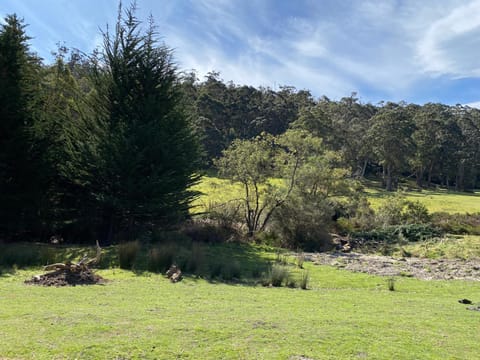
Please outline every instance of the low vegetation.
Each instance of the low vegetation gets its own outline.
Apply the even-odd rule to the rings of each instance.
[[[254,271],[259,259],[275,263],[272,269],[280,269],[282,286],[288,277],[284,272],[296,273],[298,280],[308,278],[308,291],[283,287],[279,288],[204,278],[191,275],[174,285],[161,274],[108,268],[97,272],[109,283],[99,285],[51,289],[26,285],[22,282],[40,271],[34,269],[3,273],[0,278],[1,337],[0,352],[3,358],[27,359],[76,358],[88,359],[119,358],[169,359],[177,357],[210,359],[227,358],[324,358],[328,359],[383,358],[451,358],[476,359],[479,340],[478,312],[468,311],[456,300],[464,298],[480,301],[480,289],[468,281],[420,281],[412,278],[398,277],[393,281],[394,291],[390,291],[385,278],[349,272],[304,261],[302,270],[295,265],[295,258],[265,248],[248,245],[209,245],[208,255],[218,259],[235,258],[243,274]],[[60,248],[57,255],[73,253],[78,249]]]

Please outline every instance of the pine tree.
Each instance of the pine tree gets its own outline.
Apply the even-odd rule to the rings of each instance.
[[[188,188],[199,179],[195,173],[199,165],[199,149],[196,137],[182,107],[179,78],[170,48],[159,44],[152,19],[146,32],[142,32],[140,22],[135,15],[135,7],[131,6],[124,14],[120,11],[114,34],[105,33],[103,54],[98,58],[95,78],[96,94],[95,110],[103,131],[99,145],[97,164],[91,168],[90,188],[101,209],[109,240],[116,231],[123,229],[131,237],[140,224],[165,222],[185,215],[195,194]]]
[[[38,156],[32,143],[31,134],[31,129],[34,119],[34,108],[39,61],[30,51],[28,44],[29,37],[25,34],[25,26],[22,20],[15,15],[8,15],[0,30],[0,232],[11,235],[17,235],[34,230],[38,224],[37,208],[41,198],[41,190],[36,182],[38,177]]]

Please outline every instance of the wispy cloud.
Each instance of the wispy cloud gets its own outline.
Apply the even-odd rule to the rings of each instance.
[[[448,14],[440,18],[432,23],[418,43],[417,57],[425,72],[435,75],[450,75],[454,77],[476,77],[480,76],[480,63],[478,63],[478,58],[480,54],[480,1],[476,0],[458,7]]]
[[[225,81],[260,86],[293,85],[300,89],[310,89],[316,97],[324,94],[332,98],[347,96],[353,91],[360,92],[367,100],[438,99],[449,97],[449,102],[473,102],[480,84],[480,65],[478,61],[480,49],[480,0],[381,0],[345,0],[299,1],[263,0],[185,0],[181,1],[159,0],[138,0],[139,14],[144,20],[151,13],[157,21],[160,33],[167,44],[175,49],[176,59],[182,69],[196,69],[201,77],[210,71],[219,71]],[[118,3],[114,1],[85,0],[78,2],[63,0],[26,1],[3,0],[3,11],[9,13],[12,9],[25,17],[35,38],[32,43],[42,56],[55,48],[55,43],[64,40],[68,46],[77,47],[87,52],[100,45],[102,40],[99,29],[115,22]]]

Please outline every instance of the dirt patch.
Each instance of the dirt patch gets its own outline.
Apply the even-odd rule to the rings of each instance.
[[[107,281],[97,274],[95,274],[92,270],[88,269],[83,271],[78,272],[74,272],[66,270],[59,270],[48,273],[41,275],[37,275],[30,279],[25,281],[26,284],[34,285],[49,286],[67,286],[86,285],[101,284]]]
[[[387,256],[370,255],[352,252],[348,253],[336,252],[334,253],[310,253],[306,254],[306,260],[312,261],[316,264],[327,265],[333,266],[356,272],[361,272],[375,275],[390,276],[404,276],[427,280],[448,280],[455,279],[480,281],[480,259],[460,260],[462,259],[428,259],[411,257],[399,259]]]

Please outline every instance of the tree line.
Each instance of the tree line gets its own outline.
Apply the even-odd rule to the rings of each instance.
[[[268,170],[270,158],[275,158],[277,168],[304,182],[303,194],[317,198],[318,174],[308,173],[308,167],[296,172],[295,161],[314,163],[335,182],[347,178],[379,177],[387,190],[395,190],[401,177],[413,177],[420,187],[439,185],[458,190],[477,188],[480,156],[480,111],[470,107],[428,103],[424,105],[386,102],[378,104],[362,103],[354,94],[336,101],[323,97],[315,99],[309,91],[286,86],[276,89],[238,85],[222,80],[219,73],[211,72],[200,82],[195,72],[182,72],[176,67],[171,49],[159,41],[153,21],[144,26],[136,16],[134,6],[120,11],[114,30],[103,32],[103,46],[91,54],[60,47],[55,54],[55,62],[47,64],[31,51],[24,21],[15,15],[7,16],[0,30],[0,236],[5,239],[47,239],[53,234],[64,234],[75,241],[98,238],[108,241],[133,239],[155,227],[165,227],[187,218],[190,204],[197,194],[189,189],[199,180],[203,170],[240,160],[229,156],[239,148],[239,141],[250,140],[251,149],[260,153],[254,166],[262,167],[254,176],[280,176]],[[268,215],[272,210],[254,202],[248,204],[247,218],[252,232],[263,226],[258,211]],[[279,213],[289,211],[279,196],[274,209]],[[276,157],[269,156],[271,149],[261,144],[275,143]],[[250,161],[246,157],[236,168]],[[224,176],[234,176],[227,171],[221,171]],[[331,169],[339,169],[334,176]],[[321,179],[324,186],[329,179]]]
[[[250,139],[264,132],[274,135],[283,134],[288,128],[303,129],[322,139],[326,149],[340,153],[345,166],[351,170],[351,176],[362,178],[367,175],[380,178],[387,190],[396,190],[400,176],[414,178],[420,188],[437,185],[461,191],[477,188],[479,179],[478,174],[480,154],[480,110],[462,105],[451,106],[438,103],[417,104],[385,102],[378,104],[362,103],[355,94],[336,101],[324,96],[316,100],[308,90],[297,90],[292,87],[282,87],[276,91],[269,88],[257,88],[226,83],[221,80],[218,73],[211,73],[200,83],[193,73],[183,85],[189,98],[190,109],[194,114],[208,159],[216,158],[236,139]]]
[[[200,161],[200,144],[184,106],[178,71],[169,48],[159,43],[153,21],[144,30],[132,6],[124,11],[120,9],[118,21],[113,32],[103,32],[103,49],[88,55],[60,47],[53,64],[44,64],[30,49],[23,21],[16,15],[7,16],[0,30],[0,232],[5,239],[48,239],[53,233],[66,234],[75,241],[97,238],[110,242],[115,238],[132,239],[153,226],[171,223],[187,216],[190,201],[196,194],[189,189],[197,180]]]

